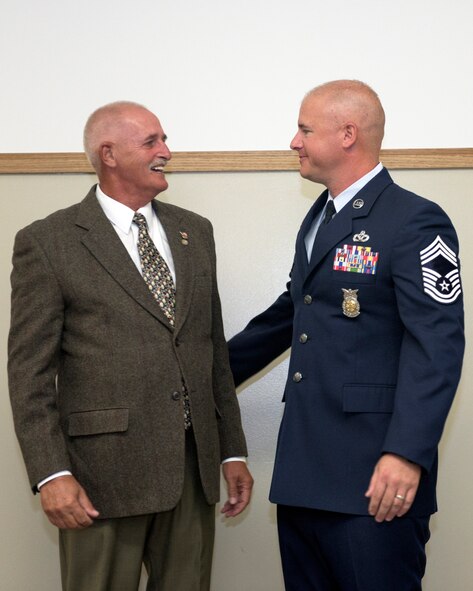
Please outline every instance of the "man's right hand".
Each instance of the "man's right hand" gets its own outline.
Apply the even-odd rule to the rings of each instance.
[[[42,507],[51,523],[61,529],[82,529],[91,525],[94,518],[98,517],[99,513],[94,507],[88,497],[85,491],[74,477],[70,475],[56,477],[40,487],[40,494]]]

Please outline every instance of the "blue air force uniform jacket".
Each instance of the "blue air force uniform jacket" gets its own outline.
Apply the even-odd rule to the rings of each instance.
[[[428,515],[436,511],[437,446],[459,381],[464,347],[463,308],[459,269],[457,236],[451,222],[439,206],[396,185],[384,168],[318,233],[309,264],[303,238],[328,198],[325,191],[307,214],[297,237],[295,258],[287,290],[265,311],[229,342],[232,371],[238,385],[292,345],[288,379],[284,393],[285,409],[279,434],[270,498],[274,503],[362,515],[367,514],[368,502],[364,495],[376,463],[383,453],[392,452],[422,466],[422,478],[410,515]]]

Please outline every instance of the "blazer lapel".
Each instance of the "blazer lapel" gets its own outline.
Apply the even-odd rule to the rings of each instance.
[[[167,319],[154,299],[123,244],[97,201],[94,186],[81,204],[75,224],[87,231],[81,239],[83,244],[123,289],[146,310],[166,326],[170,330],[172,330]],[[109,297],[113,299],[113,293]]]
[[[355,219],[368,216],[371,209],[379,196],[389,184],[392,184],[392,179],[386,169],[384,169],[358,192],[346,206],[338,213],[334,217],[329,224],[319,230],[316,236],[311,258],[307,271],[306,280],[336,245],[352,234],[353,230],[353,222]],[[324,193],[316,203],[325,195]]]
[[[189,229],[186,225],[184,215],[176,212],[179,211],[165,203],[154,200],[153,206],[165,231],[168,242],[172,253],[176,276],[176,285],[175,332],[177,333],[184,323],[191,303],[193,288],[194,278],[192,263],[192,251],[196,246],[193,242],[193,236],[190,234]],[[187,234],[188,238],[184,238]]]

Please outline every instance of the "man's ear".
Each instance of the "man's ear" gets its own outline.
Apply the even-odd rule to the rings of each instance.
[[[343,148],[349,148],[356,142],[357,136],[357,128],[356,124],[350,122],[345,124],[342,131],[343,133]]]
[[[113,144],[109,142],[106,142],[100,145],[99,152],[100,158],[102,162],[105,166],[112,167],[116,167],[116,162],[113,148]]]

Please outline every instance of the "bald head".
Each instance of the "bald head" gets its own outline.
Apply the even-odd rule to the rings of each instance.
[[[317,86],[306,94],[303,101],[309,103],[315,99],[322,99],[326,116],[331,118],[336,126],[340,127],[350,122],[356,125],[358,133],[358,139],[363,149],[378,155],[384,135],[385,114],[379,98],[372,88],[360,81],[354,80],[336,80]]]
[[[291,148],[299,152],[300,172],[303,177],[327,186],[334,197],[374,168],[379,162],[380,148],[384,133],[384,112],[378,97],[369,86],[359,81],[339,80],[324,84],[313,89],[304,97],[300,108],[298,122],[298,131],[291,142]]]
[[[100,146],[106,142],[116,142],[123,132],[125,127],[132,117],[134,113],[148,111],[144,106],[134,102],[128,101],[119,101],[107,104],[99,108],[90,115],[85,125],[83,137],[84,148],[87,156],[98,175],[101,169]]]

